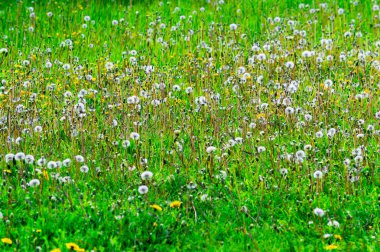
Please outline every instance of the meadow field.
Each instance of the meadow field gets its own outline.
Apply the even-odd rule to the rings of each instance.
[[[92,251],[96,252],[125,251],[380,251],[380,2],[368,0],[193,0],[109,0],[0,0],[0,251]]]

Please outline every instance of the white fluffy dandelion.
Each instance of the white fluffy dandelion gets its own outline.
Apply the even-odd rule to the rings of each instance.
[[[140,187],[139,185],[138,192],[141,194],[145,194],[149,191],[147,186],[143,185],[141,185]]]
[[[143,180],[147,180],[152,178],[153,177],[153,173],[149,171],[145,171],[141,173],[141,179]]]
[[[75,160],[79,163],[83,163],[85,161],[84,157],[80,155],[76,155],[75,158]]]
[[[40,180],[38,179],[33,179],[27,184],[31,187],[36,187],[40,185]]]
[[[315,215],[317,215],[319,217],[323,217],[325,215],[325,211],[323,209],[319,208],[315,208],[313,211]]]
[[[323,177],[323,173],[322,172],[318,170],[319,171],[315,171],[313,175],[315,177],[313,178],[320,179]]]
[[[135,140],[135,141],[139,139],[140,137],[139,133],[135,132],[133,132],[130,134],[130,138]]]
[[[80,167],[80,171],[83,173],[88,173],[89,169],[89,167],[85,165],[84,165]]]
[[[210,146],[206,148],[206,152],[209,154],[210,154],[216,151],[216,147],[212,146]]]

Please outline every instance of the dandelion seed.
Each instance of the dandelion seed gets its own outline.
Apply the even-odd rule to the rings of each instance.
[[[153,173],[149,171],[145,171],[141,173],[141,179],[144,180],[148,180],[152,178],[153,177]]]
[[[227,177],[227,173],[224,171],[220,171],[220,174],[222,179],[226,179]]]
[[[130,104],[138,104],[140,100],[137,96],[132,96],[127,98],[127,103]]]
[[[259,146],[258,148],[257,146],[257,152],[260,153],[267,151],[265,150],[267,149],[263,146]]]
[[[187,87],[185,90],[186,94],[191,94],[193,92],[193,88],[191,87]]]
[[[89,167],[85,165],[84,165],[80,167],[80,171],[83,173],[88,173],[89,169]]]
[[[334,137],[335,133],[336,135],[336,131],[335,128],[330,128],[332,129],[329,129],[327,134],[329,138],[330,136],[330,138]]]
[[[192,190],[196,188],[197,186],[195,183],[191,182],[187,185],[188,190],[189,189]]]
[[[37,133],[41,133],[42,131],[42,127],[40,126],[36,126],[34,129],[35,132]]]
[[[285,168],[281,168],[280,171],[281,175],[286,176],[288,174],[288,170]]]
[[[131,166],[129,167],[128,168],[129,171],[133,171],[137,168],[135,166]]]
[[[206,151],[209,155],[210,154],[216,151],[216,147],[212,146],[208,146],[210,147],[207,147]]]
[[[249,211],[247,207],[246,206],[242,206],[240,210],[242,212],[246,214],[248,214]]]
[[[325,215],[325,211],[320,208],[315,208],[313,211],[315,215],[317,215],[319,217],[323,217]]]
[[[201,201],[204,201],[202,202],[209,200],[210,198],[208,194],[205,194],[201,195],[201,199],[200,197]]]
[[[315,171],[313,175],[315,177],[313,178],[320,179],[323,177],[323,173],[320,171]]]
[[[299,158],[304,159],[306,156],[305,152],[302,150],[300,150],[296,152],[296,157]]]
[[[249,126],[250,129],[252,129],[256,128],[256,123],[250,123]]]
[[[357,163],[358,165],[358,163],[362,163],[363,161],[363,157],[359,155],[354,158],[356,164]]]
[[[124,140],[122,143],[122,147],[124,148],[128,148],[131,144],[129,140]]]
[[[43,157],[41,157],[41,158],[37,160],[37,165],[41,167],[45,165],[47,162],[47,160]]]
[[[57,168],[61,168],[63,164],[61,161],[56,161],[57,167]]]
[[[349,166],[351,161],[349,161],[351,160],[347,158],[345,159],[344,159],[343,163],[345,166]]]
[[[357,134],[356,137],[359,138],[364,138],[365,135],[361,133],[359,134]]]
[[[6,163],[9,163],[13,161],[15,157],[15,155],[11,153],[5,155],[5,159]]]
[[[34,163],[34,159],[35,160],[33,155],[26,155],[24,161],[25,159],[25,163],[29,164],[33,164]]]
[[[341,227],[340,226],[339,222],[335,220],[329,220],[328,224],[326,225],[331,226],[337,228]]]
[[[80,155],[76,155],[75,158],[75,160],[79,163],[83,163],[85,161],[84,157]]]
[[[174,85],[173,87],[173,91],[176,92],[180,91],[181,89],[182,88],[178,85]]]
[[[107,62],[105,65],[106,69],[108,70],[112,70],[114,66],[115,65],[111,62]]]
[[[45,63],[45,67],[49,69],[52,67],[52,63],[48,61]]]
[[[67,71],[70,70],[71,67],[70,64],[64,64],[62,67],[63,69]]]
[[[57,168],[57,163],[54,161],[49,161],[47,164],[47,168],[49,169],[53,169]]]
[[[62,161],[62,165],[65,167],[69,167],[71,164],[71,159],[66,159]]]
[[[317,131],[319,132],[316,132],[315,136],[318,138],[322,138],[323,136],[323,132],[321,131]]]
[[[148,187],[144,185],[140,185],[142,186],[139,186],[138,191],[140,194],[146,194],[148,191]]]
[[[375,113],[375,115],[376,119],[380,119],[380,111],[379,111]]]
[[[291,107],[287,107],[285,110],[285,114],[288,115],[290,115],[294,113],[294,109]]]
[[[130,135],[130,137],[136,141],[140,138],[140,135],[136,132],[132,132]]]
[[[292,61],[289,61],[285,63],[285,66],[290,69],[293,69],[295,65]]]
[[[0,50],[0,54],[8,54],[8,49],[6,48],[1,48]],[[2,80],[2,83],[4,86],[5,82],[4,84],[5,80]]]
[[[33,179],[27,184],[31,187],[36,187],[40,185],[40,180],[36,179]]]
[[[14,158],[16,161],[20,161],[25,159],[25,154],[22,152],[17,153],[14,157]]]

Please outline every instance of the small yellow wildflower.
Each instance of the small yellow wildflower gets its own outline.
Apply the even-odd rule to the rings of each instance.
[[[49,180],[49,178],[48,174],[46,170],[43,170],[43,175],[46,180]]]
[[[261,118],[265,119],[265,114],[257,114],[256,117],[257,119],[261,119]]]
[[[162,211],[162,209],[159,205],[153,204],[149,206],[152,208],[153,208],[158,211]]]
[[[51,252],[61,252],[60,248],[57,248],[50,251]]]
[[[334,238],[337,239],[342,240],[343,239],[341,235],[336,235],[338,234],[334,235]]]
[[[334,244],[333,244],[326,246],[325,249],[328,250],[333,250],[338,248],[338,246]]]
[[[40,229],[35,230],[36,233],[41,233],[43,231]]]
[[[179,208],[181,206],[182,202],[178,201],[173,201],[170,205],[171,208]]]
[[[12,245],[12,240],[8,238],[3,238],[1,239],[2,243],[10,245]]]
[[[66,243],[66,246],[69,250],[79,252],[84,252],[85,250],[79,247],[77,244],[73,243]]]

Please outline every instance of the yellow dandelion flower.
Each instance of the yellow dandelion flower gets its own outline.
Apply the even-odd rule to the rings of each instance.
[[[41,233],[43,231],[40,229],[35,230],[36,233]]]
[[[334,244],[333,244],[326,246],[325,249],[328,250],[333,250],[338,248],[338,246]]]
[[[69,250],[74,251],[80,252],[84,252],[85,250],[79,247],[77,244],[73,243],[66,243],[66,246]]]
[[[257,119],[261,119],[261,118],[265,119],[265,114],[257,114],[256,117]]]
[[[149,206],[152,208],[153,208],[158,211],[162,211],[162,209],[159,205],[153,204]]]
[[[341,235],[336,235],[338,234],[334,235],[334,238],[337,239],[342,240],[343,239]]]
[[[57,248],[50,251],[51,252],[61,252],[61,249],[59,248]]]
[[[12,243],[13,243],[11,239],[7,238],[3,238],[1,239],[2,243],[10,245],[12,245]]]
[[[170,207],[173,208],[179,208],[181,206],[182,202],[178,201],[173,201],[172,203],[171,201]]]
[[[46,180],[49,180],[49,178],[48,174],[46,170],[43,170],[43,175]]]

